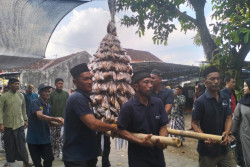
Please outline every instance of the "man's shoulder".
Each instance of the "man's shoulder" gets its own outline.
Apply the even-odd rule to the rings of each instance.
[[[50,96],[54,96],[56,93],[56,91],[52,91],[50,94]]]
[[[207,99],[205,94],[204,92],[201,96],[200,95],[198,99],[197,97],[197,101],[196,99],[195,103],[202,103],[206,102]]]
[[[69,93],[67,91],[63,90],[62,91],[63,93],[69,95]]]
[[[39,98],[33,100],[32,99],[31,104],[36,104],[41,103],[39,99]]]
[[[163,86],[162,89],[162,91],[169,92],[173,91],[172,90]]]
[[[16,92],[17,94],[20,98],[24,98],[24,94],[20,92],[16,91],[18,92]]]
[[[151,102],[157,104],[162,103],[162,100],[161,99],[157,97],[151,96],[150,98]]]
[[[121,106],[124,108],[126,108],[134,105],[133,101],[133,97],[131,98]]]
[[[81,93],[76,91],[74,93],[70,95],[68,99],[69,101],[82,100],[90,100],[88,98]]]
[[[32,95],[37,96],[38,96],[38,94],[33,92],[32,91]]]

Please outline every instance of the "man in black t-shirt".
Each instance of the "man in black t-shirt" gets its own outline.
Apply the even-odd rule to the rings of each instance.
[[[102,122],[96,119],[93,112],[92,102],[88,94],[92,91],[92,76],[86,64],[84,63],[71,68],[70,72],[73,77],[73,82],[77,88],[73,94],[69,97],[66,106],[65,118],[64,133],[63,158],[65,167],[95,167],[97,159],[98,154],[96,138],[96,131],[109,131],[116,132],[116,127]]]

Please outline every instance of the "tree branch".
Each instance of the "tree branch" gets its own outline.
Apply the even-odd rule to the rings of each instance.
[[[166,9],[167,10],[174,12],[181,17],[195,24],[196,26],[196,19],[195,19],[183,12],[181,12],[178,8],[177,9],[175,5],[171,3],[167,5],[163,6],[158,2],[156,1],[158,0],[153,0],[157,6],[158,8],[162,8],[162,7]]]
[[[245,59],[249,52],[250,48],[250,39],[247,44],[243,44],[241,48],[239,50],[238,54],[240,55],[243,60],[245,60]]]
[[[196,19],[193,18],[185,13],[180,11],[179,9],[175,8],[175,12],[181,17],[182,17],[187,20],[188,20],[194,24],[196,25]]]

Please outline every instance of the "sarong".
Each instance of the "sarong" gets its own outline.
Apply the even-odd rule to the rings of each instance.
[[[51,143],[53,154],[55,158],[59,158],[60,154],[61,152],[62,154],[63,138],[61,134],[61,132],[62,128],[59,126],[52,126],[50,127],[51,137]]]
[[[1,132],[1,142],[2,150],[5,150],[4,143],[4,133]]]
[[[4,143],[5,147],[6,157],[7,162],[15,162],[15,160],[20,161],[24,161],[22,162],[28,163],[28,154],[25,145],[25,139],[24,126],[21,127],[17,129],[13,130],[11,129],[13,128],[4,128]]]
[[[184,116],[179,116],[171,119],[170,128],[173,129],[181,130],[185,130],[185,121]],[[170,137],[178,137],[181,141],[182,142],[186,141],[185,140],[185,138],[181,136],[170,135]]]

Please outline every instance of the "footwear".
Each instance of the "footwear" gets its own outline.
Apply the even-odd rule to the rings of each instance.
[[[10,163],[6,162],[3,167],[10,167]]]

